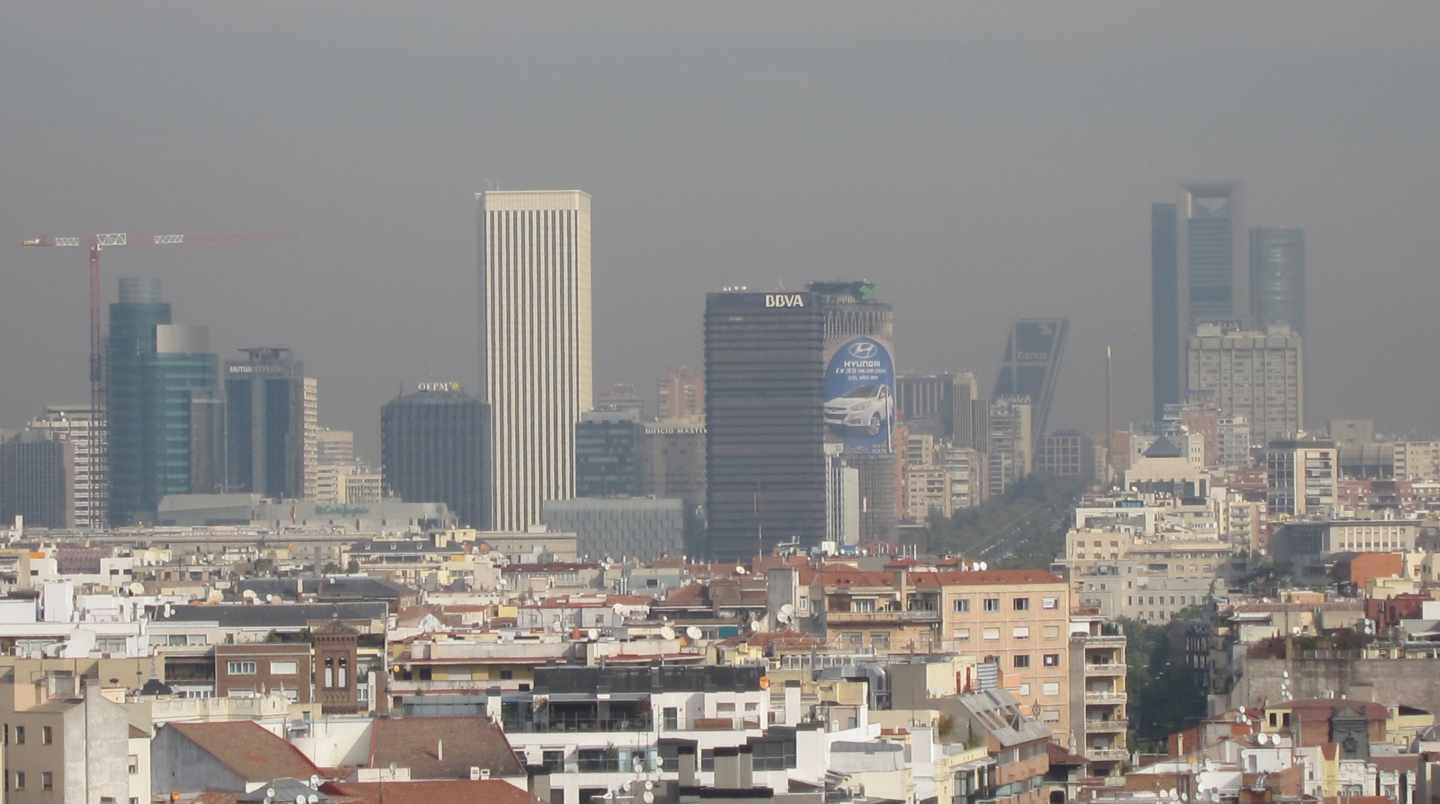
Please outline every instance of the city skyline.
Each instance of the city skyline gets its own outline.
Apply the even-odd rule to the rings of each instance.
[[[1234,176],[1247,180],[1251,221],[1306,228],[1312,351],[1340,369],[1313,373],[1314,417],[1372,414],[1386,431],[1436,430],[1440,412],[1408,367],[1426,362],[1436,330],[1425,309],[1440,280],[1423,270],[1436,245],[1423,211],[1436,170],[1425,149],[1440,125],[1434,110],[1412,102],[1434,78],[1432,11],[1375,16],[1334,4],[1298,17],[1246,8],[1242,27],[1188,10],[1165,22],[1121,3],[1113,18],[1132,20],[1123,41],[1072,9],[1038,21],[1020,10],[997,9],[978,26],[960,11],[884,16],[853,8],[831,9],[836,34],[805,32],[791,11],[775,32],[741,24],[724,39],[677,20],[674,47],[637,35],[647,24],[630,16],[580,12],[588,36],[540,10],[479,25],[478,15],[459,15],[449,27],[361,14],[342,21],[309,10],[288,11],[281,35],[254,9],[257,39],[215,51],[256,63],[242,76],[210,52],[148,93],[160,56],[199,46],[226,26],[213,10],[180,17],[103,11],[78,21],[46,7],[17,10],[0,57],[8,75],[27,75],[2,113],[20,155],[7,166],[0,243],[48,231],[295,231],[295,238],[238,249],[107,252],[107,273],[154,273],[223,351],[266,334],[297,349],[323,380],[327,420],[356,431],[364,454],[378,454],[372,410],[400,384],[452,375],[472,386],[474,254],[470,193],[486,186],[579,186],[605,200],[596,269],[596,379],[651,385],[643,367],[699,363],[702,293],[725,284],[773,286],[807,276],[870,275],[897,309],[897,345],[911,370],[970,370],[989,381],[1005,325],[1016,316],[1071,316],[1070,372],[1057,394],[1055,428],[1100,426],[1104,346],[1114,346],[1116,424],[1149,415],[1145,207],[1187,176]],[[0,313],[9,342],[3,369],[28,378],[0,389],[0,427],[18,428],[47,405],[85,403],[84,263],[73,250],[7,250]],[[365,46],[316,57],[308,43],[333,36],[385,48],[399,36],[429,55],[418,62],[367,61]],[[117,27],[140,37],[137,62],[97,62]],[[556,41],[557,50],[535,53],[499,31],[522,23]],[[68,58],[40,45],[57,29],[75,38]],[[378,102],[398,112],[381,126],[364,126]],[[1044,154],[1040,161],[975,158],[975,154]],[[1169,42],[1180,29],[1199,31],[1204,42]],[[254,109],[266,110],[261,136],[253,136]],[[1398,392],[1375,400],[1372,389],[1390,382]],[[529,58],[543,68],[510,75]]]

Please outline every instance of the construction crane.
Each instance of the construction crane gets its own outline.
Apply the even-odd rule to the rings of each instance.
[[[21,245],[27,247],[88,248],[90,349],[89,372],[91,407],[88,430],[92,483],[95,472],[108,461],[108,416],[105,403],[105,385],[103,319],[101,309],[103,295],[100,276],[100,254],[105,249],[124,246],[144,246],[165,247],[185,245],[215,245],[247,240],[277,238],[280,233],[232,233],[135,235],[120,232],[75,236],[58,236],[44,235],[22,240]],[[106,524],[98,521],[100,508],[92,504],[89,527],[97,530]],[[99,436],[102,429],[106,436],[104,444]]]

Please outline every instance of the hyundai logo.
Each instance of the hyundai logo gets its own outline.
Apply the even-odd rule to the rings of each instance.
[[[848,350],[850,355],[855,358],[866,359],[873,357],[875,353],[877,346],[874,342],[868,341],[860,341],[851,345]]]

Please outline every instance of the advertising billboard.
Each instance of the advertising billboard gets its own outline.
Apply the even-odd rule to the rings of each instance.
[[[887,452],[892,449],[891,434],[895,413],[895,377],[893,356],[888,345],[872,337],[859,336],[840,342],[826,362],[823,392],[824,400],[823,412],[827,441],[842,443],[846,452]]]

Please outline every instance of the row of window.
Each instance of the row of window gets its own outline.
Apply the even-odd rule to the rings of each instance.
[[[1040,685],[1040,695],[1045,696],[1058,696],[1060,693],[1059,684],[1055,682],[1048,682]],[[1021,683],[1017,690],[1018,695],[1023,697],[1031,695],[1032,689],[1032,685],[1028,683]]]
[[[17,792],[26,791],[28,779],[25,771],[16,770],[11,773],[4,774],[4,792],[8,793],[13,790]],[[52,771],[41,771],[40,776],[40,790],[51,792],[54,788]],[[13,786],[10,782],[13,776]]]
[[[22,725],[16,725],[13,730],[14,740],[14,745],[25,745],[27,738],[26,727]],[[11,745],[12,728],[8,723],[0,727],[0,743],[6,746]],[[41,745],[49,745],[53,744],[53,735],[52,726],[41,726]]]
[[[995,613],[1001,611],[1002,607],[1001,598],[988,598],[982,598],[982,608],[985,613]],[[967,613],[971,611],[971,598],[953,598],[952,603],[952,610],[956,613]],[[1012,599],[1012,611],[1028,611],[1031,607],[1031,600],[1027,597],[1016,597]],[[1047,610],[1054,610],[1058,608],[1058,597],[1052,596],[1046,596],[1041,599],[1041,608]]]
[[[227,675],[253,675],[257,672],[258,666],[257,662],[252,660],[232,660],[227,663]],[[298,675],[298,665],[296,661],[290,660],[288,661],[269,661],[269,675]]]
[[[1032,634],[1029,626],[1013,626],[1011,638],[1017,640],[1028,640]],[[981,639],[988,641],[1001,640],[1001,628],[982,628],[981,633]],[[1058,625],[1049,625],[1043,627],[1043,638],[1047,640],[1058,639],[1060,634]],[[971,639],[971,628],[958,628],[953,631],[953,638],[958,641],[965,641]]]

